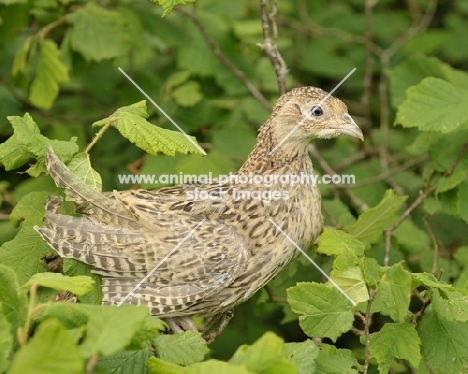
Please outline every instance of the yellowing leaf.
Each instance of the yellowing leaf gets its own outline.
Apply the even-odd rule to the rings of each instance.
[[[88,292],[92,289],[94,282],[91,277],[85,276],[79,276],[71,277],[58,273],[42,273],[34,274],[28,281],[24,286],[27,287],[37,284],[43,287],[45,287],[72,292],[73,294],[80,295],[86,294]]]

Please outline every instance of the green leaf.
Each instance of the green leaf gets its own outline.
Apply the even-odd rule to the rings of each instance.
[[[148,374],[147,361],[153,355],[150,349],[144,349],[142,350],[122,351],[107,357],[99,358],[97,363],[94,369],[96,373],[103,372],[117,374],[125,374],[129,373],[134,374]]]
[[[444,63],[435,57],[428,57],[422,54],[418,54],[410,57],[393,69],[389,74],[389,87],[394,108],[396,108],[405,100],[405,92],[408,87],[416,85],[423,79],[429,76],[445,79],[446,75],[443,68]]]
[[[315,337],[327,337],[334,341],[343,333],[350,329],[354,320],[354,316],[350,308],[350,302],[342,295],[338,289],[323,284],[311,283],[299,283],[298,285],[287,290],[288,301],[293,311],[301,315],[299,319],[301,327],[308,336]]]
[[[370,209],[360,215],[356,223],[348,228],[349,233],[355,236],[356,238],[365,243],[375,243],[381,240],[383,234],[382,231],[390,227],[396,218],[395,216],[399,211],[403,203],[407,198],[407,196],[398,196],[394,194],[393,190],[387,190],[381,201],[377,206]]]
[[[228,362],[235,365],[242,365],[246,367],[249,372],[259,373],[284,374],[295,374],[297,370],[294,364],[284,359],[283,353],[285,341],[271,332],[266,332],[263,336],[256,341],[253,345],[249,347],[245,345],[238,348],[234,355]]]
[[[7,265],[16,271],[19,283],[23,284],[34,274],[45,271],[45,267],[40,263],[47,253],[53,253],[49,246],[30,225],[22,228],[21,229],[14,239],[3,244],[0,248],[0,263]]]
[[[353,252],[357,257],[362,257],[364,254],[365,245],[361,242],[351,235],[343,231],[339,230],[333,230],[325,228],[322,234],[322,236],[318,250],[318,252],[331,256],[338,256],[348,252]]]
[[[203,99],[203,95],[201,92],[199,83],[195,81],[190,81],[176,88],[172,93],[173,98],[178,105],[186,107],[192,107],[199,103]]]
[[[368,286],[375,289],[378,285],[380,281],[380,266],[375,258],[369,257],[365,257],[360,260],[360,266],[366,282]]]
[[[188,71],[177,71],[173,73],[167,78],[167,79],[165,83],[166,86],[171,87],[175,87],[180,85],[186,82],[190,77],[190,72]]]
[[[164,18],[169,15],[170,11],[171,12],[175,6],[181,5],[185,5],[191,3],[195,3],[195,0],[153,0],[154,2],[158,4],[163,8],[164,12],[162,16],[162,18]]]
[[[31,49],[35,50],[38,41],[34,38],[27,38],[21,46],[17,51],[14,58],[13,62],[12,73],[15,77],[18,73],[22,73],[26,75],[30,72],[30,66],[28,63],[28,55]]]
[[[450,215],[458,215],[460,211],[460,204],[459,189],[457,187],[437,195],[441,207],[444,212]]]
[[[74,294],[78,295],[82,295],[87,293],[92,290],[94,282],[91,277],[83,276],[78,276],[72,277],[66,276],[62,274],[56,273],[39,273],[33,275],[24,285],[24,287],[29,287],[34,284],[38,284],[39,286],[51,288],[58,290],[68,291]]]
[[[92,314],[89,318],[87,324],[87,334],[82,346],[83,355],[88,358],[97,353],[107,356],[113,355],[130,344],[133,336],[144,326],[148,313],[148,309],[145,304],[139,307],[124,305],[119,307],[115,306],[109,306],[98,309],[96,313]]]
[[[466,343],[468,340],[468,322],[451,322],[441,317],[429,306],[425,311],[423,316],[418,323],[416,327],[422,343],[422,354],[425,360],[430,366],[434,372],[443,373],[465,373],[468,367],[468,347]]]
[[[444,288],[448,289],[453,290],[453,286],[445,283],[440,282],[433,274],[429,273],[411,273],[411,275],[413,279],[413,288],[419,287],[420,286],[424,286],[428,288],[436,288],[440,289]]]
[[[393,359],[405,359],[413,368],[417,368],[421,359],[420,347],[421,341],[414,326],[409,323],[386,323],[381,330],[370,335],[370,344],[369,346],[371,355],[377,360],[380,374],[387,374],[391,368]]]
[[[454,172],[453,173],[453,174],[447,177],[443,177],[438,180],[436,193],[440,193],[445,192],[452,189],[456,187],[465,179],[466,175],[466,170],[458,170]]]
[[[357,363],[353,355],[352,351],[345,349],[339,349],[334,346],[326,344],[322,344],[320,347],[319,355],[316,361],[317,369],[314,374],[358,374],[358,370],[354,369]]]
[[[154,343],[157,355],[163,360],[171,362],[179,365],[186,366],[203,361],[204,357],[209,351],[205,340],[201,337],[200,333],[193,331],[187,331],[181,334],[169,335],[162,335],[155,339]]]
[[[183,371],[182,373],[199,374],[252,374],[252,371],[248,370],[245,366],[232,365],[232,364],[216,360],[209,360],[202,363],[198,363],[191,366],[188,371]],[[161,370],[153,373],[162,373],[177,374],[182,372],[179,371],[167,371]],[[275,373],[274,368],[264,372],[271,374],[281,374],[281,372]],[[163,368],[166,369],[166,367]]]
[[[102,180],[100,174],[95,171],[91,166],[91,162],[88,154],[83,152],[75,155],[72,159],[67,166],[71,171],[75,174],[88,185],[98,191],[102,192]]]
[[[290,361],[296,365],[298,369],[298,373],[303,374],[315,374],[316,366],[315,362],[318,356],[320,351],[319,349],[312,340],[307,340],[300,343],[286,343],[284,346],[284,355],[287,360]]]
[[[462,245],[457,248],[453,256],[457,261],[463,268],[468,268],[468,245]]]
[[[333,269],[330,275],[337,285],[353,300],[357,303],[363,302],[369,300],[369,296],[365,280],[362,272],[360,267],[356,266],[357,267],[350,267],[344,270],[339,270]]]
[[[340,200],[322,200],[322,203],[327,212],[329,212],[332,217],[336,220],[341,227],[346,227],[350,226],[355,223],[356,219],[350,211],[349,206]],[[326,216],[323,218],[327,218]]]
[[[381,314],[390,316],[395,321],[403,321],[408,313],[412,282],[412,278],[410,273],[404,269],[401,263],[398,263],[389,268],[383,276],[376,293],[372,306],[372,312],[380,312]]]
[[[37,176],[46,170],[44,160],[48,144],[52,145],[57,156],[65,162],[69,160],[78,151],[78,147],[76,143],[76,137],[68,141],[51,140],[41,135],[38,126],[27,112],[24,117],[14,116],[6,117],[13,126],[14,134],[4,143],[0,145],[0,160],[5,167],[5,170],[12,170],[20,167],[26,163],[32,158],[38,158],[38,163],[26,171],[32,176]]]
[[[433,309],[439,316],[439,317],[451,322],[468,322],[468,296],[464,295],[458,291],[446,289],[435,289],[431,291],[431,298]]]
[[[13,348],[14,338],[14,332],[10,323],[4,313],[2,308],[2,304],[0,301],[0,373],[6,372],[6,370],[10,363],[10,356],[12,352]],[[1,290],[0,295],[3,296]]]
[[[58,96],[59,88],[58,84],[68,82],[69,78],[67,68],[64,63],[60,60],[60,56],[57,44],[53,41],[49,39],[39,42],[40,52],[38,67],[35,78],[32,83],[29,98],[32,104],[41,109],[48,109],[52,107],[53,103]]]
[[[399,245],[404,252],[408,254],[417,254],[422,252],[430,248],[430,238],[426,231],[422,230],[416,226],[415,222],[408,220],[404,220],[400,225],[393,233],[393,235],[397,240]]]
[[[153,356],[149,358],[147,362],[150,374],[179,374],[188,373],[187,369],[171,363],[160,359]],[[219,373],[220,371],[216,372]]]
[[[108,307],[78,303],[49,303],[44,309],[42,317],[45,319],[49,319],[54,318],[59,319],[62,324],[68,329],[84,329],[89,319],[92,315],[101,313],[100,310]]]
[[[146,121],[148,115],[146,109],[146,100],[131,105],[119,108],[114,114],[102,120],[93,123],[93,127],[106,125],[110,123],[114,127],[126,138],[133,143],[150,154],[156,155],[159,151],[167,155],[174,156],[176,152],[201,154],[201,151],[193,144],[183,134],[178,131],[173,131],[160,128]],[[195,144],[197,144],[195,138],[191,137]]]
[[[83,295],[77,295],[79,301],[83,303],[101,305],[102,301],[101,276],[97,274],[91,272],[92,267],[89,265],[74,259],[68,258],[63,258],[63,272],[65,275],[72,276],[84,275],[90,277],[94,282],[94,287],[90,292]]]
[[[10,220],[15,227],[18,227],[20,223],[23,223],[23,227],[27,225],[27,226],[31,226],[42,223],[44,218],[44,205],[47,199],[51,192],[33,191],[24,196],[16,205],[10,215]]]
[[[344,270],[357,264],[358,262],[358,257],[362,257],[364,254],[365,244],[360,241],[353,236],[343,231],[337,230],[332,230],[325,228],[322,234],[319,246],[317,252],[331,256],[335,256],[336,258],[333,265],[334,269],[339,270]]]
[[[87,3],[87,5],[70,14],[66,15],[67,21],[72,24],[71,37],[71,45],[74,50],[80,52],[86,60],[103,61],[101,60],[122,56],[127,53],[130,47],[130,40],[127,32],[128,24],[122,14],[119,12],[102,8],[92,3]]]
[[[465,104],[468,100],[468,91],[456,87],[452,84],[444,80],[430,77],[425,79],[419,84],[410,88],[406,91],[407,95],[407,99],[399,106],[395,122],[405,127],[416,127],[422,131],[438,131],[443,133],[447,133],[453,131],[461,124],[468,120],[468,109]]]
[[[58,320],[46,320],[40,325],[29,343],[21,348],[16,355],[11,368],[8,374],[19,374],[30,373],[45,374],[56,373],[79,374],[83,373],[84,367],[84,361],[81,356],[78,348],[75,344],[71,336],[63,327]]]

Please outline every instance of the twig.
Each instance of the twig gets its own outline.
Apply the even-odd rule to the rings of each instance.
[[[390,59],[398,50],[403,44],[416,35],[421,33],[428,28],[436,10],[438,0],[431,0],[428,6],[428,9],[417,26],[412,27],[395,39],[395,41],[386,49],[380,52],[380,61],[382,72],[380,76],[379,88],[380,104],[380,114],[381,118],[380,123],[381,140],[380,149],[380,164],[383,173],[389,173],[388,148],[388,140],[389,118],[390,110],[389,110],[388,87],[388,79],[387,74],[390,68]],[[402,194],[402,190],[398,185],[393,185],[393,187],[397,193]],[[392,180],[388,179],[390,184],[394,184]]]
[[[388,267],[389,259],[391,238],[393,231],[397,229],[401,224],[417,207],[423,203],[426,198],[436,191],[437,186],[429,186],[432,178],[432,173],[428,179],[425,190],[421,192],[419,196],[401,215],[390,229],[385,230],[386,243],[385,248],[383,265]],[[462,149],[454,161],[449,169],[444,173],[442,177],[446,178],[452,175],[456,167],[461,160],[468,151],[468,141]]]
[[[189,12],[179,6],[176,10],[191,20],[194,25],[199,31],[205,41],[218,59],[241,81],[252,95],[256,99],[261,103],[266,110],[271,111],[272,107],[268,101],[262,94],[250,81],[243,72],[238,69],[234,65],[222,52],[211,36],[207,32],[195,13]]]
[[[288,71],[287,66],[278,49],[278,30],[276,17],[277,15],[277,4],[276,0],[269,0],[271,8],[271,13],[268,14],[266,0],[261,0],[260,4],[261,6],[262,25],[263,33],[263,43],[259,43],[258,45],[269,58],[276,73],[279,91],[279,94],[282,95],[286,93],[286,83],[285,78]],[[270,23],[273,33],[273,44],[270,35]]]
[[[286,298],[279,297],[274,294],[274,292],[270,286],[267,285],[263,287],[267,293],[269,297],[269,300],[267,301],[273,302],[286,303],[288,302]]]
[[[38,32],[38,36],[41,40],[45,39],[45,38],[50,31],[59,26],[65,23],[65,16],[63,16],[52,22],[44,27]]]
[[[370,124],[371,120],[371,114],[369,105],[369,101],[371,93],[372,87],[372,78],[374,61],[374,57],[372,47],[372,13],[373,7],[377,4],[378,0],[365,0],[365,39],[366,59],[364,81],[364,91],[361,99],[362,103],[365,107],[365,113],[366,119]]]
[[[307,0],[302,0],[299,4],[299,15],[301,18],[301,22],[293,20],[288,20],[288,22],[303,29],[305,25],[305,31],[313,37],[321,36],[324,35],[329,36],[333,36],[344,41],[348,43],[362,44],[365,45],[366,43],[366,38],[360,35],[351,34],[338,28],[326,28],[322,27],[311,19],[308,13],[307,8]],[[379,55],[382,50],[377,44],[370,42],[368,45],[370,49],[374,54]]]
[[[13,98],[22,104],[27,107],[31,107],[31,105],[29,101],[16,91],[16,88],[12,85],[6,80],[2,77],[0,77],[0,83],[9,91]]]
[[[333,216],[328,210],[322,202],[322,208],[321,206],[322,211],[324,214],[330,221],[330,222],[336,230],[340,230],[341,228],[340,224],[337,222]]]
[[[316,148],[313,144],[309,144],[308,149],[309,153],[311,154],[314,159],[316,159],[323,171],[329,175],[333,175],[337,174],[325,160],[321,156]],[[369,209],[368,205],[360,199],[347,187],[343,187],[342,190],[348,197],[351,201],[361,212],[365,211]],[[333,190],[337,189],[332,183],[328,186]]]
[[[369,287],[368,291],[369,295],[369,299],[367,303],[366,311],[364,317],[361,313],[357,312],[356,315],[361,319],[364,326],[365,346],[365,357],[364,370],[364,374],[367,374],[369,366],[369,363],[371,359],[370,348],[370,327],[372,324],[372,317],[371,308],[375,295],[375,291]]]
[[[92,374],[97,363],[99,357],[97,353],[95,353],[89,360],[86,366],[86,373],[88,374]]]

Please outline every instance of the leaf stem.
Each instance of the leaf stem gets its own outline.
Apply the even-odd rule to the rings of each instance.
[[[107,131],[110,126],[112,126],[112,123],[116,121],[118,119],[116,118],[112,118],[105,124],[95,136],[91,142],[92,143],[89,143],[84,152],[88,154],[93,146],[101,139],[105,131]]]
[[[34,305],[36,300],[38,284],[36,283],[30,287],[29,296],[29,303],[28,312],[24,326],[18,329],[18,340],[20,345],[22,346],[26,344],[28,340],[29,329],[30,327],[30,322],[35,310]]]

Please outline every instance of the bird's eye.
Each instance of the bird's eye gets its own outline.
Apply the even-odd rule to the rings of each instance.
[[[321,107],[319,106],[313,106],[311,110],[311,114],[316,117],[319,117],[323,115],[323,111]]]

